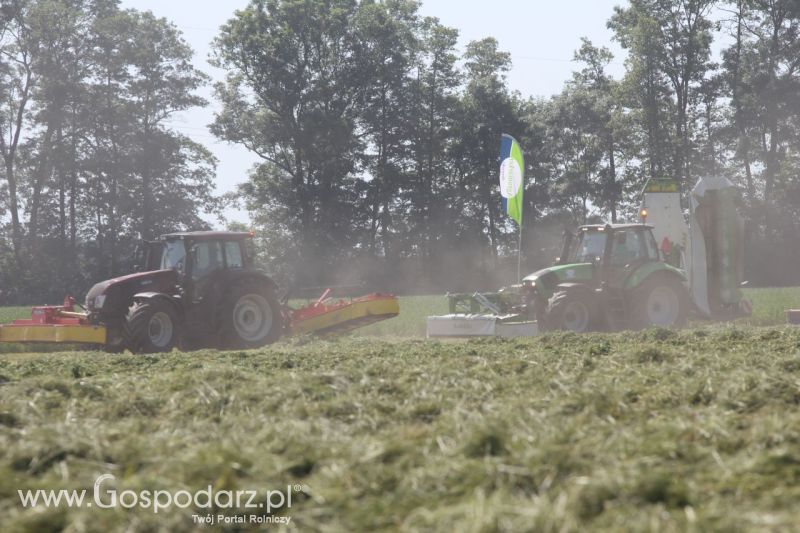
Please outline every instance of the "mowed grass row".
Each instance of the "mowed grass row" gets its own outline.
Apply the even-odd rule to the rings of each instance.
[[[304,487],[286,513],[297,530],[340,531],[583,531],[587,530],[696,531],[792,530],[800,521],[800,330],[791,327],[759,328],[726,325],[678,332],[659,330],[622,334],[548,334],[532,339],[450,342],[348,338],[331,341],[286,340],[262,350],[243,352],[206,351],[149,356],[66,353],[0,357],[0,531],[68,530],[73,531],[189,531],[197,528],[190,515],[207,509],[134,510],[85,508],[24,510],[19,504],[17,489],[91,489],[97,475],[113,473],[116,491],[230,489],[267,491],[301,483]]]

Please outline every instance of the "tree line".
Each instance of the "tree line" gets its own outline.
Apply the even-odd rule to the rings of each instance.
[[[41,302],[68,291],[80,296],[91,283],[127,271],[137,238],[150,238],[175,227],[206,226],[201,215],[219,211],[219,200],[212,195],[215,160],[207,149],[168,127],[168,119],[177,112],[208,104],[194,93],[209,78],[192,65],[192,52],[174,25],[147,12],[120,9],[116,0],[11,0],[0,4],[0,151],[3,161],[0,183],[0,291],[5,302]]]
[[[673,177],[687,193],[700,176],[724,175],[741,187],[750,280],[762,284],[798,283],[800,196],[800,5],[791,0],[631,0],[609,14],[608,26],[626,54],[619,57],[585,39],[576,42],[575,72],[559,94],[547,98],[524,96],[507,86],[512,58],[490,37],[458,47],[458,31],[419,13],[419,3],[409,0],[255,0],[224,23],[213,43],[212,63],[228,74],[213,89],[220,108],[210,129],[220,139],[247,147],[260,161],[243,180],[236,197],[250,211],[262,262],[286,284],[311,285],[362,283],[397,291],[478,289],[514,281],[517,230],[501,211],[497,183],[500,133],[513,134],[526,153],[524,264],[527,271],[551,263],[563,228],[588,222],[633,220],[643,182],[652,177]],[[213,195],[214,159],[207,149],[168,127],[171,115],[208,104],[196,92],[211,80],[192,64],[192,51],[174,25],[149,13],[122,9],[115,0],[19,0],[2,2],[0,47],[0,149],[4,162],[0,190],[0,287],[9,302],[53,297],[67,289],[80,294],[88,283],[129,270],[135,241],[172,230],[205,228],[228,200]],[[621,79],[608,74],[611,62],[625,62]]]

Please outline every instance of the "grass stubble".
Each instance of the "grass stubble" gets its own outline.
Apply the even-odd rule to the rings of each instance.
[[[445,342],[398,338],[351,337],[328,341],[297,337],[257,351],[172,353],[158,356],[108,355],[92,351],[0,356],[0,531],[195,530],[191,515],[208,513],[203,509],[136,510],[114,509],[22,509],[16,491],[28,489],[86,489],[90,494],[96,476],[113,473],[118,490],[257,489],[260,493],[300,483],[305,489],[293,497],[290,529],[329,531],[403,530],[408,531],[686,531],[792,530],[800,520],[800,329],[780,326],[710,325],[678,332],[666,330],[593,335],[549,334],[530,339]]]

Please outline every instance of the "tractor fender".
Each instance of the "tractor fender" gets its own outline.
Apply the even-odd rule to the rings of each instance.
[[[277,291],[278,287],[277,283],[267,274],[263,271],[256,269],[238,269],[227,272],[224,280],[225,284],[229,286],[233,284],[251,280],[264,283],[273,290]]]
[[[596,292],[593,288],[583,283],[559,283],[555,288],[554,293],[564,291],[566,292],[583,293],[587,294],[590,298],[595,296]]]
[[[625,280],[623,286],[626,289],[632,289],[637,287],[653,276],[668,276],[677,279],[680,283],[685,284],[687,280],[685,273],[681,270],[665,263],[652,261],[642,264],[640,267],[635,269]]]
[[[134,295],[132,299],[133,302],[144,300],[154,300],[158,299],[166,302],[173,306],[182,320],[183,315],[183,311],[179,301],[174,297],[165,293],[153,292],[142,292]]]
[[[590,292],[594,292],[590,287],[585,284],[581,283],[560,283],[556,286],[558,290],[581,290]]]

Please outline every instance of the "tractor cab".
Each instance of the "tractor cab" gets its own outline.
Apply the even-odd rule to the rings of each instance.
[[[565,240],[565,252],[559,260],[559,264],[571,264],[590,263],[608,266],[623,266],[638,262],[657,261],[661,259],[658,247],[652,232],[652,227],[642,224],[629,224],[625,225],[608,225],[604,226],[596,225],[581,227],[576,235],[569,234]]]
[[[159,240],[146,242],[139,261],[137,270],[144,272],[170,269],[196,280],[221,270],[246,268],[252,265],[252,255],[249,244],[253,234],[241,232],[215,232],[187,232],[164,235]]]

